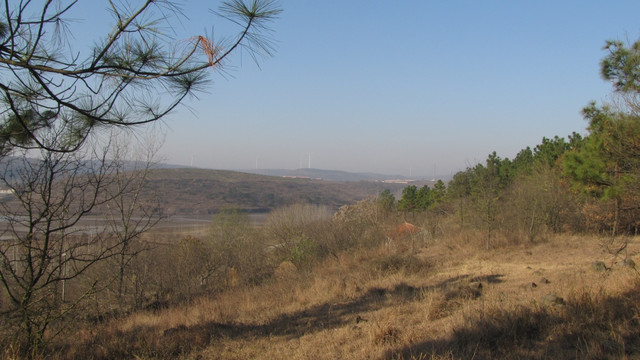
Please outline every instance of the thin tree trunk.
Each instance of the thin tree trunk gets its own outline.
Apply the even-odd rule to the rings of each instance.
[[[614,218],[613,224],[612,227],[612,237],[616,236],[618,232],[618,228],[619,216],[621,205],[621,199],[620,197],[616,197],[615,201]]]

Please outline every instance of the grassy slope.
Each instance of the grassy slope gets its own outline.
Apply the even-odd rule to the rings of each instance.
[[[139,313],[96,329],[79,333],[65,351],[69,357],[86,357],[88,352],[95,358],[121,357],[207,359],[368,359],[530,358],[551,359],[578,358],[618,358],[640,356],[640,291],[637,271],[615,266],[611,272],[595,272],[591,265],[594,260],[612,260],[603,253],[597,238],[564,236],[543,244],[490,251],[481,250],[481,244],[465,243],[463,236],[456,242],[431,242],[413,259],[398,249],[382,248],[329,259],[309,273],[280,270],[278,279],[255,288],[233,290],[215,299],[203,299],[190,306],[153,313]],[[547,294],[556,294],[564,299],[564,305],[548,305],[543,300]],[[639,248],[637,239],[633,239],[629,252],[636,255]],[[483,285],[481,290],[474,288],[477,281]]]

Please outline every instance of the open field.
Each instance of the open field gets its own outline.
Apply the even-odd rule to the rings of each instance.
[[[215,296],[199,298],[189,305],[154,311],[139,312],[78,331],[57,345],[57,358],[293,359],[483,359],[500,358],[555,359],[578,358],[582,359],[633,358],[640,356],[640,285],[636,269],[611,264],[616,260],[602,249],[602,239],[589,236],[559,236],[541,244],[517,245],[489,251],[481,250],[481,241],[462,233],[456,241],[426,240],[413,257],[402,243],[330,257],[309,271],[299,271],[283,263],[273,279],[256,287],[238,287]],[[638,238],[632,238],[627,252],[634,258],[640,250]],[[609,270],[600,271],[592,265],[594,261],[604,261]]]

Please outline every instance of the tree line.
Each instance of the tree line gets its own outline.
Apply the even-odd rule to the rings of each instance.
[[[496,152],[489,154],[483,163],[479,163],[455,174],[446,186],[440,181],[431,188],[427,186],[419,189],[414,185],[406,186],[397,204],[388,191],[380,195],[379,201],[389,207],[408,213],[438,210],[442,213],[454,214],[459,226],[476,226],[486,234],[486,247],[490,249],[493,238],[500,233],[504,236],[521,236],[533,241],[550,233],[565,231],[592,232],[613,236],[625,234],[637,234],[640,224],[640,207],[638,203],[640,189],[640,40],[628,46],[618,41],[609,41],[604,48],[609,52],[601,62],[601,76],[613,85],[613,101],[608,104],[589,103],[581,112],[588,124],[586,136],[575,132],[565,137],[543,138],[541,143],[532,148],[528,147],[522,150],[512,159],[500,157]]]

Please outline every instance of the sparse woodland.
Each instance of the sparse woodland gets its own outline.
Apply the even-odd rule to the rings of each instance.
[[[216,212],[205,232],[165,232],[153,229],[164,217],[156,204],[142,196],[154,150],[136,151],[135,169],[125,167],[129,152],[115,140],[112,127],[140,126],[159,119],[202,83],[204,70],[217,66],[237,46],[253,46],[258,54],[271,50],[253,31],[280,12],[270,1],[225,2],[222,11],[245,27],[228,47],[214,48],[206,38],[196,38],[176,64],[157,60],[172,58],[147,43],[149,35],[137,15],[158,4],[149,0],[137,10],[120,4],[112,9],[120,24],[85,62],[56,57],[38,46],[49,39],[35,28],[59,21],[69,8],[43,9],[40,20],[24,21],[30,2],[8,11],[0,21],[0,71],[15,77],[0,80],[3,95],[0,131],[2,160],[21,164],[1,167],[0,181],[14,193],[0,203],[5,224],[0,245],[0,357],[46,359],[513,359],[616,359],[640,357],[640,274],[637,269],[640,183],[640,43],[608,42],[601,75],[612,83],[615,102],[605,105],[589,104],[583,111],[589,133],[542,139],[540,145],[522,150],[513,160],[491,153],[484,162],[457,173],[448,184],[440,181],[431,187],[407,186],[398,199],[388,190],[334,211],[320,203],[303,202],[271,210],[264,224],[254,225],[243,211],[231,208]],[[154,110],[130,99],[144,79],[166,81],[177,92],[169,108]],[[82,220],[92,213],[106,217],[106,224],[87,233]],[[113,82],[112,93],[101,93],[105,76]],[[191,55],[203,51],[207,60],[197,62]]]

